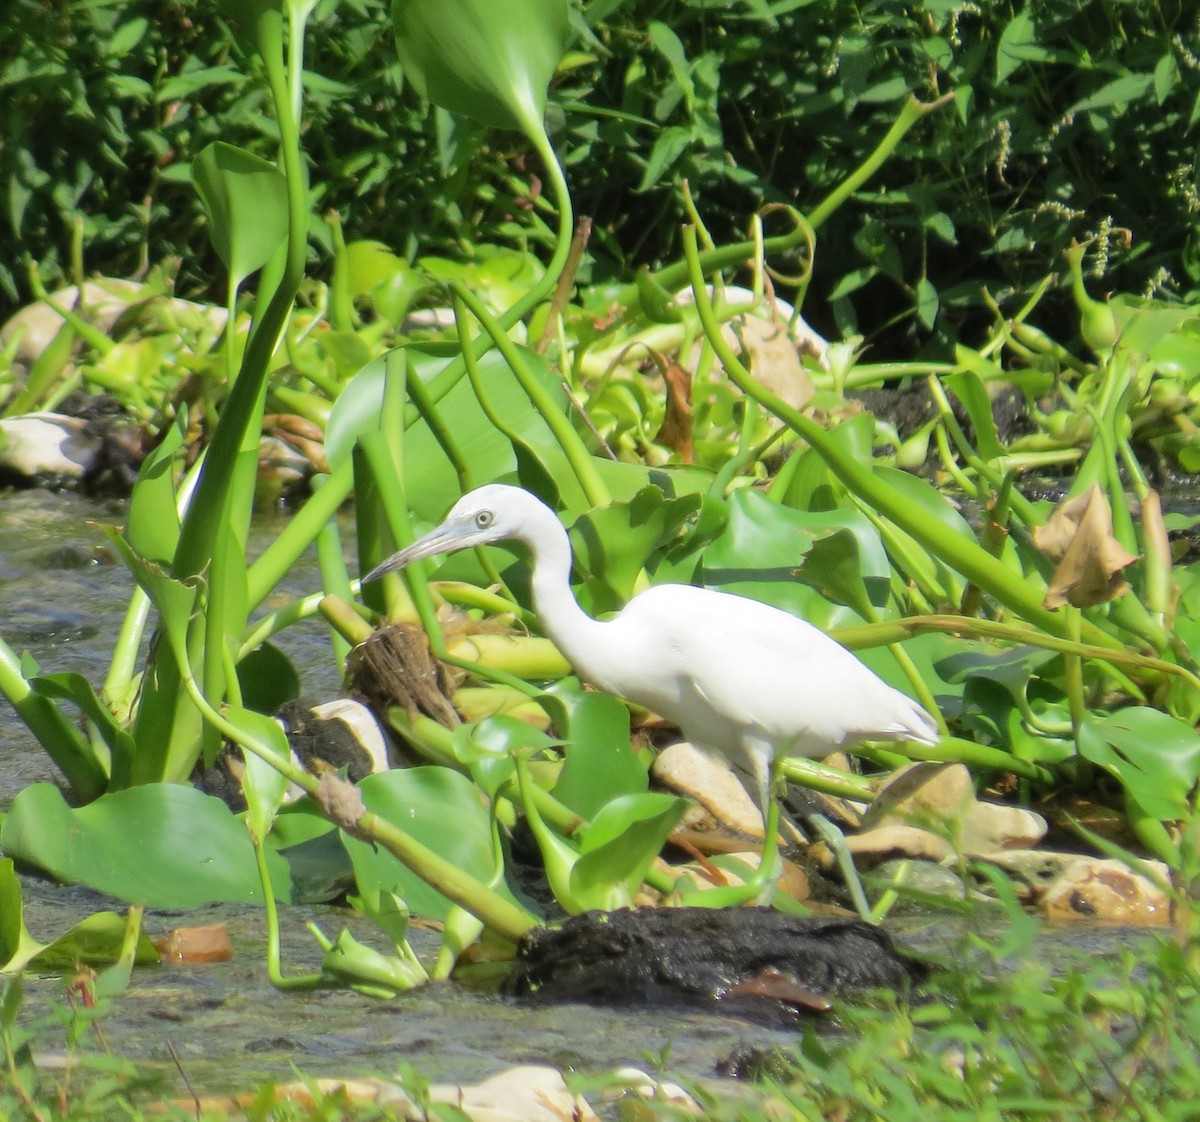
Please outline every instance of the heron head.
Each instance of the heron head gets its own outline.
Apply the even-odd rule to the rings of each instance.
[[[499,484],[491,484],[476,489],[461,498],[451,509],[441,524],[406,548],[394,554],[363,577],[363,583],[376,579],[383,574],[401,569],[417,560],[461,549],[524,536],[531,519],[552,514],[537,498],[520,488]]]

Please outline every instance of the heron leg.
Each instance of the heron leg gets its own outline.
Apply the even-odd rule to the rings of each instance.
[[[779,826],[781,814],[779,790],[782,774],[778,766],[764,756],[754,758],[754,772],[759,790],[764,822],[763,846],[758,867],[744,883],[709,889],[685,896],[683,901],[692,906],[713,907],[735,906],[752,903],[768,906],[773,900],[783,868],[779,848]]]
[[[773,898],[782,872],[782,861],[779,850],[779,830],[784,782],[778,761],[772,758],[769,768],[767,782],[763,784],[762,805],[764,824],[763,846],[758,868],[747,885],[755,889],[755,902],[759,904],[770,904]]]

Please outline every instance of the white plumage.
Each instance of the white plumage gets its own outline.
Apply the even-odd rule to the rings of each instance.
[[[819,758],[867,739],[909,740],[933,746],[940,736],[935,721],[921,706],[885,683],[850,652],[809,623],[783,610],[740,596],[679,584],[657,585],[637,595],[613,618],[599,622],[582,611],[570,590],[571,551],[567,533],[555,514],[533,495],[517,487],[495,484],[478,488],[459,500],[439,527],[384,562],[363,579],[370,580],[422,558],[462,548],[506,540],[521,541],[531,551],[533,607],[545,632],[584,679],[598,688],[645,707],[678,724],[686,738],[701,749],[723,757],[754,778],[771,832],[779,814],[769,794],[774,760],[788,754]]]

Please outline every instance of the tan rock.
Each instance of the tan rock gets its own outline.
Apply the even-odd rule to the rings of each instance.
[[[506,1070],[476,1085],[460,1086],[435,1085],[429,1089],[431,1103],[444,1103],[457,1107],[473,1122],[561,1122],[565,1119],[593,1122],[597,1117],[585,1100],[569,1091],[561,1073],[557,1069],[545,1066],[527,1065]]]
[[[1169,895],[1149,877],[1136,873],[1121,861],[1089,857],[1078,857],[1042,897],[1042,908],[1048,918],[1057,921],[1098,921],[1136,926],[1167,926],[1171,921],[1172,908]],[[1163,886],[1168,883],[1168,870],[1162,863],[1147,861],[1145,866]]]
[[[900,769],[883,785],[863,818],[864,832],[885,825],[906,825],[930,832],[949,842],[953,850],[968,856],[980,856],[1010,849],[1026,849],[1040,841],[1048,829],[1042,816],[1022,808],[977,801],[969,770],[960,763],[919,762]]]
[[[622,1067],[613,1072],[603,1092],[603,1099],[607,1102],[616,1102],[631,1095],[652,1101],[669,1103],[674,1110],[689,1115],[700,1115],[704,1113],[703,1108],[689,1093],[676,1083],[657,1079],[634,1067]]]
[[[723,762],[703,752],[686,742],[679,742],[662,750],[654,762],[651,772],[659,782],[672,791],[695,800],[721,825],[747,837],[762,839],[764,828],[761,812],[731,769]]]
[[[969,809],[962,823],[960,843],[963,852],[970,856],[985,856],[1007,850],[1024,850],[1036,845],[1046,835],[1047,825],[1043,816],[1020,807],[976,801]]]
[[[34,480],[46,477],[68,480],[80,480],[94,469],[98,462],[103,446],[103,440],[93,433],[85,420],[51,412],[36,412],[2,419],[0,423],[0,466],[7,473]]]
[[[939,862],[954,858],[955,849],[946,839],[926,830],[898,823],[889,822],[858,834],[845,836],[844,841],[855,862],[870,865],[898,857],[907,857],[929,861]],[[835,852],[823,841],[811,845],[808,854],[825,871],[833,870],[837,864]]]

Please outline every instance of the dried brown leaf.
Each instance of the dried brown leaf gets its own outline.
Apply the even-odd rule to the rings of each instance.
[[[1128,552],[1113,536],[1111,509],[1099,486],[1094,486],[1084,494],[1060,504],[1046,524],[1034,533],[1035,544],[1059,563],[1043,601],[1045,607],[1055,609],[1069,603],[1076,607],[1084,608],[1111,600],[1124,593],[1128,587],[1120,573],[1138,557]]]

